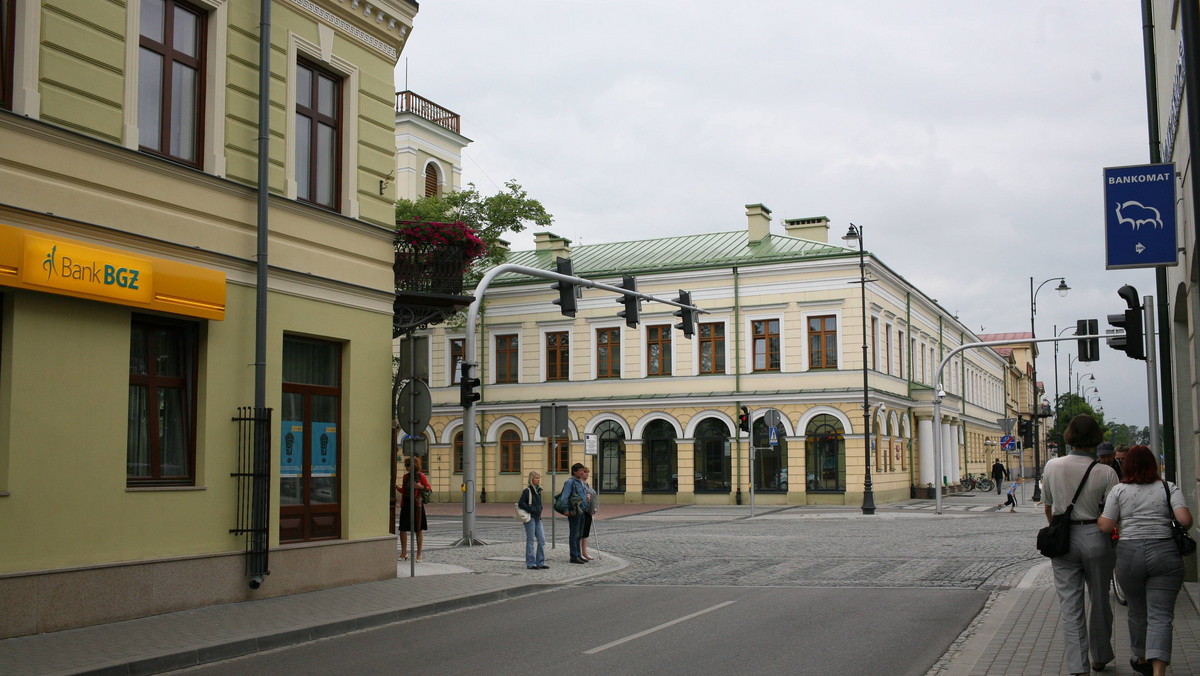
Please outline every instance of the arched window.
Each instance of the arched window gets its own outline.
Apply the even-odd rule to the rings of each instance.
[[[455,434],[453,441],[453,472],[462,474],[463,470],[463,433],[460,431]]]
[[[753,435],[755,450],[753,478],[756,491],[788,491],[787,441],[782,423],[776,430],[776,444],[772,445],[770,441],[769,429],[766,424],[764,417],[760,417],[753,423]]]
[[[513,472],[517,473],[521,472],[521,460],[520,455],[521,447],[520,436],[515,430],[509,429],[501,433],[500,442],[500,472]]]
[[[643,433],[643,492],[673,492],[677,490],[677,449],[674,429],[667,421],[657,420],[648,424]]]
[[[729,429],[723,421],[715,418],[708,418],[699,423],[694,434],[694,448],[695,492],[729,492],[731,485],[731,460],[729,448]]]
[[[808,425],[806,432],[807,487],[809,491],[846,491],[846,472],[844,430],[837,418],[831,415],[818,415]]]
[[[433,197],[438,195],[438,189],[439,183],[437,165],[431,162],[425,166],[425,197]]]
[[[600,475],[597,487],[600,492],[624,492],[626,488],[626,451],[624,431],[617,422],[609,420],[600,423],[595,429],[599,442],[599,453]]]

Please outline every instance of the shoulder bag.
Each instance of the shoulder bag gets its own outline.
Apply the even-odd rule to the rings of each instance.
[[[1073,507],[1097,461],[1093,460],[1084,475],[1069,505],[1063,513],[1052,517],[1050,524],[1038,531],[1036,543],[1037,548],[1042,555],[1053,558],[1064,555],[1070,551],[1070,530]]]
[[[515,507],[515,519],[519,522],[524,523],[528,523],[532,518],[530,513],[520,507],[520,503],[518,502]],[[532,494],[531,489],[526,489],[530,491],[530,495],[529,502],[532,503]]]
[[[1184,556],[1195,553],[1197,545],[1185,528],[1175,520],[1173,510],[1171,507],[1170,492],[1165,479],[1162,483],[1167,497],[1168,518],[1170,522],[1172,538],[1174,541],[1180,554]]]

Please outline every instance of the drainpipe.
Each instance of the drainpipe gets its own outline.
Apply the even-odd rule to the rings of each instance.
[[[735,371],[735,392],[740,394],[740,367],[741,363],[740,340],[740,321],[739,316],[740,304],[738,268],[735,264],[732,268],[734,292],[734,324],[733,330],[735,341],[735,353],[734,357]],[[741,475],[740,471],[741,449],[741,441],[740,432],[735,431],[736,440],[737,474],[737,489],[734,502],[738,505],[742,504]],[[735,403],[734,419],[740,412],[741,402],[739,398]]]

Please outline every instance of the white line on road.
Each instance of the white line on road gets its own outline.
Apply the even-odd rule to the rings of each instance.
[[[584,654],[595,654],[604,650],[647,635],[663,629],[735,603],[737,601],[728,601],[716,605],[656,626],[597,647],[584,652]]]

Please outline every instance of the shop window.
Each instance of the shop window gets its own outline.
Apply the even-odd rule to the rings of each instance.
[[[699,422],[694,435],[694,491],[699,492],[729,492],[731,485],[731,459],[728,428],[722,420],[710,418]]]
[[[341,347],[338,343],[285,336],[283,345],[280,453],[280,542],[332,539],[340,537],[340,470],[342,451],[340,423],[341,399]]]
[[[619,378],[621,374],[621,328],[605,328],[597,330],[596,335],[597,353],[596,357],[597,363],[597,378]]]
[[[519,362],[518,347],[518,335],[511,335],[496,336],[496,383],[518,383],[518,366]]]
[[[341,175],[341,135],[342,82],[339,76],[302,58],[298,62],[296,72],[296,168],[297,199],[333,210],[339,210]]]
[[[775,430],[776,444],[770,444],[770,431],[763,416],[754,421],[752,428],[755,451],[754,457],[753,478],[756,491],[788,491],[787,442],[782,424]]]
[[[180,0],[142,0],[140,7],[140,45],[138,61],[138,118],[139,144],[142,149],[198,167],[203,146],[203,124],[205,68],[206,24],[207,13]]]
[[[643,492],[676,492],[678,487],[677,474],[677,446],[674,428],[665,420],[658,420],[648,423],[643,434]]]
[[[0,108],[7,110],[12,109],[13,95],[15,48],[15,8],[16,0],[0,0]]]
[[[521,442],[519,434],[512,429],[508,429],[501,434],[499,447],[500,455],[500,472],[505,473],[517,473],[521,472]]]
[[[725,363],[725,324],[720,322],[702,323],[698,327],[699,339],[699,374],[724,374],[726,370]]]
[[[562,380],[569,380],[569,332],[552,332],[546,333],[546,354],[547,380],[551,381]]]
[[[595,430],[599,443],[599,466],[600,474],[597,490],[601,492],[624,492],[626,488],[626,460],[625,437],[623,429],[617,422],[609,420],[600,423]]]
[[[837,326],[835,315],[808,317],[809,369],[836,369],[838,365]]]
[[[671,375],[671,364],[672,360],[671,347],[671,326],[667,325],[647,326],[647,375],[654,376]]]
[[[830,415],[817,415],[808,425],[806,432],[806,449],[807,489],[812,492],[831,491],[846,491],[846,467],[844,431],[838,419]]]
[[[780,331],[779,320],[773,319],[771,320],[757,320],[752,322],[753,371],[757,372],[780,371]]]
[[[135,316],[131,327],[127,453],[127,486],[168,485],[193,485],[195,467],[197,328],[194,323],[174,321],[145,316]]]

